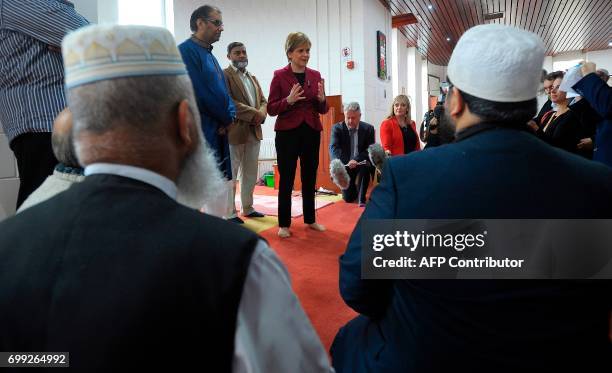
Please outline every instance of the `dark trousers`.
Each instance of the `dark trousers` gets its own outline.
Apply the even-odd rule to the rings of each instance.
[[[14,153],[16,158],[19,173],[20,183],[16,208],[19,208],[25,199],[44,182],[47,177],[53,173],[54,168],[58,162],[53,153],[51,143],[51,133],[28,133],[17,136],[10,144],[10,148]]]
[[[300,158],[303,209],[304,223],[311,224],[315,222],[315,184],[319,158],[320,132],[313,129],[304,122],[300,127],[285,131],[277,131],[275,140],[278,168],[280,176],[278,200],[278,218],[280,227],[291,227],[291,197],[297,165],[297,159]]]
[[[372,168],[368,165],[361,165],[353,169],[347,168],[347,173],[349,174],[350,180],[349,187],[341,192],[344,202],[354,202],[357,198],[359,203],[366,203],[366,195],[370,180]]]

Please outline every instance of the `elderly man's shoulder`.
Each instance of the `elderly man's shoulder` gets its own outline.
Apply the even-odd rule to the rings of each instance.
[[[211,274],[211,278],[229,276],[239,273],[245,274],[252,255],[260,240],[256,234],[236,225],[178,204],[169,197],[145,198],[139,203],[140,196],[135,193],[133,198],[108,203],[109,199],[88,196],[89,203],[82,200],[69,204],[67,199],[76,197],[73,193],[65,192],[0,223],[0,270],[5,278],[30,278],[33,267],[38,275],[55,277],[54,269],[63,274],[70,274],[80,266],[98,267],[109,263],[125,269],[138,262],[137,270],[155,275],[161,272],[173,275],[167,280],[171,283],[182,276],[200,279],[203,273]],[[56,263],[67,257],[71,258],[70,262],[56,267]],[[107,201],[105,205],[90,200]]]
[[[91,240],[95,240],[97,234],[103,235],[111,231],[118,237],[129,236],[135,242],[142,238],[155,236],[174,237],[178,246],[189,246],[191,242],[221,247],[225,250],[233,250],[230,246],[234,243],[256,243],[259,237],[253,232],[234,224],[183,205],[168,197],[155,193],[145,196],[134,193],[132,197],[116,199],[78,193],[79,184],[74,187],[1,222],[0,223],[0,248],[19,241],[23,244],[31,240],[35,246],[58,240],[62,234],[69,232],[76,235],[87,234]]]

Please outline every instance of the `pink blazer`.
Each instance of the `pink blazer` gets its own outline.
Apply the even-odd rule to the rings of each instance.
[[[325,114],[328,110],[327,101],[320,103],[317,98],[318,88],[318,84],[321,80],[320,72],[312,69],[306,68],[305,72],[304,95],[306,99],[297,102],[290,106],[286,99],[290,92],[293,85],[299,83],[292,71],[289,64],[285,67],[275,71],[270,87],[267,109],[269,115],[274,116],[278,115],[275,125],[275,131],[280,131],[293,129],[299,127],[301,123],[306,122],[309,126],[318,131],[322,131],[322,126],[319,118],[319,114]]]

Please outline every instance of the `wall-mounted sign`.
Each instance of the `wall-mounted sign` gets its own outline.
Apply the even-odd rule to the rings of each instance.
[[[351,60],[352,58],[352,52],[350,48],[348,47],[344,47],[341,52],[342,56],[345,61]]]
[[[387,78],[387,74],[386,51],[386,37],[381,31],[377,31],[377,74],[379,79],[386,80]]]
[[[354,62],[352,58],[352,52],[350,48],[349,47],[346,47],[342,48],[341,53],[343,60],[346,65],[347,69],[352,70],[353,70],[355,66]]]

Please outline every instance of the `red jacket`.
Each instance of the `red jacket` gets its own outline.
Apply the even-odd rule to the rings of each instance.
[[[380,136],[383,149],[391,151],[392,156],[404,154],[404,145],[402,133],[396,118],[392,117],[393,118],[386,119],[381,123],[380,130]],[[416,129],[416,125],[414,121],[410,121],[410,127],[415,133],[417,140],[414,150],[420,150],[420,141]]]
[[[325,114],[328,110],[327,101],[320,103],[317,98],[318,88],[318,84],[321,80],[320,72],[306,67],[305,74],[304,92],[303,96],[307,98],[289,105],[286,99],[290,92],[293,85],[299,83],[291,69],[290,64],[285,67],[275,71],[270,87],[267,109],[269,115],[274,116],[278,115],[275,125],[275,131],[280,131],[293,129],[298,127],[305,121],[309,126],[318,131],[322,131],[322,126],[319,118],[319,114]]]

